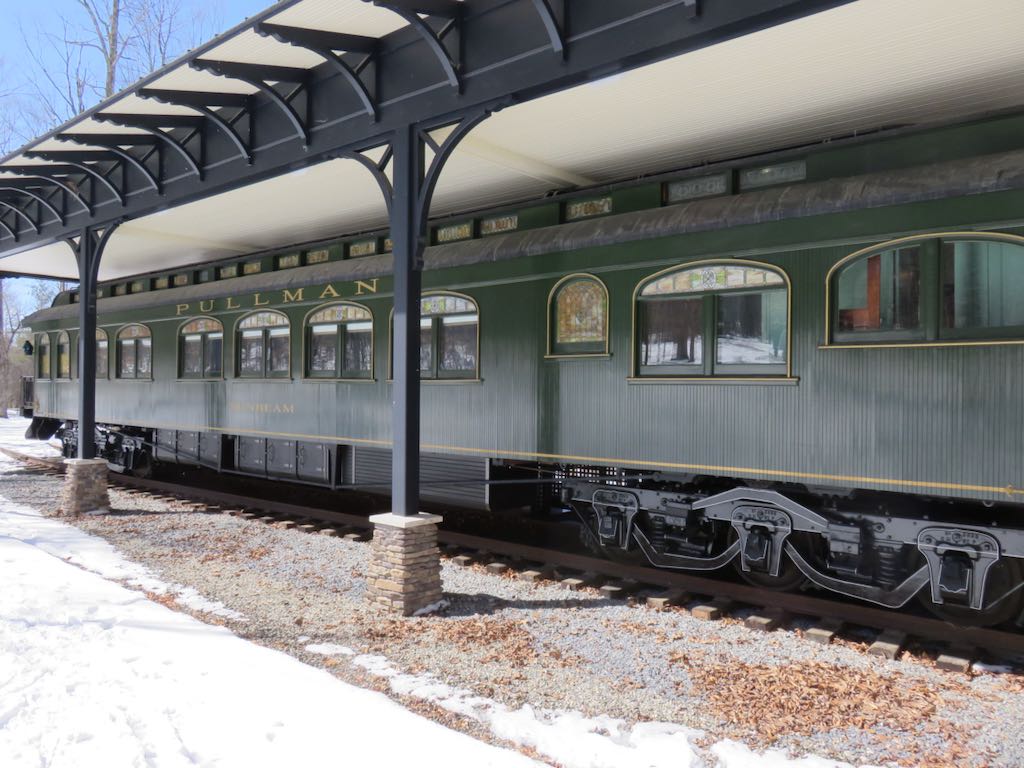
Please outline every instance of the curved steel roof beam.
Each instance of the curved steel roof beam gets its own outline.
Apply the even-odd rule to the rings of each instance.
[[[173,116],[141,115],[114,113],[97,113],[92,117],[97,121],[140,130],[149,134],[164,142],[181,156],[192,171],[202,180],[205,173],[196,160],[183,144],[168,134],[162,127],[194,127],[196,120],[203,121],[203,116],[179,115]]]
[[[75,199],[89,215],[93,215],[93,206],[78,192],[77,185],[73,187],[61,180],[37,174],[27,174],[18,179],[0,179],[6,187],[22,190],[30,185],[35,187],[45,184],[51,184],[59,188],[62,193]],[[0,165],[0,171],[8,169]]]
[[[251,149],[234,128],[232,124],[210,107],[217,106],[239,107],[248,112],[250,105],[250,96],[242,94],[195,93],[154,89],[142,89],[138,94],[141,98],[154,100],[160,103],[181,106],[186,106],[199,112],[222,131],[229,140],[239,151],[250,166],[253,162],[253,154]]]
[[[26,213],[16,206],[4,200],[0,200],[0,206],[10,210],[29,224],[32,230],[35,234],[39,234],[39,224],[35,221]]]
[[[565,5],[565,0],[531,0],[542,22],[550,40],[553,51],[563,58],[566,56],[566,39],[567,35]]]
[[[267,23],[258,23],[254,28],[258,35],[272,38],[281,43],[303,48],[319,55],[329,62],[351,87],[363,105],[365,112],[376,122],[379,118],[376,100],[355,69],[342,59],[335,51],[343,51],[357,53],[365,53],[369,59],[376,55],[379,42],[376,38],[300,28]]]
[[[59,134],[56,138],[60,141],[82,145],[103,146],[105,149],[95,150],[86,149],[80,150],[52,150],[30,154],[58,162],[65,158],[77,161],[100,160],[106,159],[125,163],[135,168],[148,180],[155,191],[159,194],[163,194],[162,184],[142,161],[119,146],[110,146],[77,134]]]
[[[421,36],[440,63],[450,86],[461,91],[461,79],[458,72],[460,55],[452,56],[442,41],[441,36],[418,14],[423,14],[450,19],[457,30],[461,25],[463,3],[456,0],[363,0],[398,15]]]
[[[0,225],[13,239],[16,244],[20,239],[18,233],[8,225],[0,218]]]
[[[15,193],[33,199],[41,206],[47,209],[57,220],[62,226],[66,224],[66,218],[61,212],[42,196],[35,193],[27,189],[10,186],[4,186],[2,181],[0,181],[0,193],[9,192]]]
[[[73,173],[81,173],[97,181],[108,189],[122,205],[126,205],[125,195],[110,182],[104,175],[85,163],[80,163],[72,161],[65,161],[59,164],[43,166],[0,166],[0,170],[11,172],[20,175],[38,175],[49,177],[48,173],[58,175],[67,175]]]
[[[201,59],[194,59],[188,65],[193,69],[244,82],[256,88],[276,104],[295,129],[297,134],[303,140],[303,147],[308,147],[310,140],[309,128],[285,97],[270,85],[268,81],[293,83],[305,87],[308,81],[309,71],[301,68]]]

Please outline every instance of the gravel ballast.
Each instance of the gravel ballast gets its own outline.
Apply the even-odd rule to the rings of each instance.
[[[703,731],[696,743],[706,746],[730,737],[757,749],[784,749],[794,756],[811,754],[857,764],[916,766],[1024,766],[1024,735],[1016,724],[1024,720],[1024,677],[988,670],[967,674],[942,671],[933,666],[934,651],[907,653],[897,662],[866,655],[867,642],[844,640],[821,646],[801,637],[808,623],[791,622],[771,634],[745,629],[741,615],[715,622],[696,620],[684,607],[660,611],[605,598],[595,589],[570,591],[550,580],[529,585],[510,572],[494,575],[481,566],[459,567],[445,559],[442,576],[448,606],[440,615],[403,619],[384,616],[365,604],[365,575],[371,550],[370,545],[194,509],[193,504],[111,489],[111,513],[68,521],[104,539],[167,582],[192,587],[243,618],[196,613],[204,621],[222,623],[244,638],[284,651],[357,684],[387,691],[388,683],[340,652],[332,654],[314,644],[383,656],[402,672],[425,676],[515,709],[524,706],[622,719],[630,724],[657,720]],[[0,496],[46,511],[56,509],[62,479],[12,468],[0,474]],[[495,740],[484,725],[413,696],[398,696],[413,709],[481,738]],[[702,756],[710,767],[716,758],[707,750]]]

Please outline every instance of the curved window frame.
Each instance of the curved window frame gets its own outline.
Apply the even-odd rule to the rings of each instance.
[[[303,320],[302,362],[304,378],[316,381],[370,382],[374,382],[376,332],[374,314],[368,306],[354,301],[333,301],[315,307],[308,312]],[[334,325],[341,327],[354,323],[370,322],[370,365],[366,375],[352,375],[344,369],[345,333],[338,333],[336,359],[341,365],[340,369],[336,367],[337,376],[332,373],[316,372],[312,370],[310,355],[312,347],[312,338],[313,328],[310,320],[319,312],[338,306],[349,306],[366,312],[369,316],[368,320],[337,321]]]
[[[479,304],[472,296],[454,291],[444,290],[429,290],[421,293],[421,329],[424,316],[422,312],[422,302],[430,297],[447,296],[462,299],[470,303],[475,309],[476,327],[475,369],[472,376],[455,375],[463,372],[440,372],[437,353],[440,323],[433,322],[433,318],[445,317],[443,314],[427,315],[431,319],[432,353],[432,375],[424,376],[421,370],[420,380],[425,383],[478,383],[482,381],[480,374],[481,332],[481,314]],[[389,317],[388,360],[388,382],[393,381],[394,343],[394,308],[392,307]]]
[[[189,318],[177,328],[177,359],[176,363],[178,379],[184,381],[219,381],[224,379],[224,356],[226,343],[223,322],[216,318],[208,315],[202,315]],[[188,335],[200,335],[201,355],[201,362],[202,370],[198,375],[186,373],[184,367],[185,360],[184,349],[186,334],[186,328],[193,323],[201,320],[205,320],[213,322],[220,326],[221,341],[220,364],[220,372],[212,375],[208,372],[206,362],[209,337],[219,331],[199,331]]]
[[[638,282],[633,292],[632,303],[630,382],[702,382],[711,383],[731,381],[756,383],[773,381],[797,382],[793,374],[793,300],[791,280],[786,270],[776,264],[744,259],[716,258],[676,264],[645,277]],[[714,311],[703,306],[701,311],[702,323],[706,329],[703,344],[705,363],[701,363],[702,370],[697,372],[698,363],[693,365],[694,372],[662,373],[655,366],[641,367],[639,336],[640,332],[639,309],[644,288],[667,275],[708,266],[730,266],[752,268],[773,272],[782,278],[782,285],[773,289],[786,291],[786,358],[784,363],[739,365],[731,364],[720,364],[716,362],[717,327]],[[695,291],[689,296],[712,299],[716,296],[758,292],[760,287],[749,286],[732,289]]]
[[[261,381],[265,380],[290,379],[292,375],[292,324],[291,319],[284,311],[269,309],[258,309],[244,314],[236,320],[233,333],[234,349],[233,353],[235,377],[241,380],[254,380]],[[242,348],[241,337],[242,330],[263,330],[263,369],[261,374],[247,374],[242,372],[241,359]],[[271,329],[286,327],[288,331],[288,365],[286,371],[268,371],[268,359],[271,349],[269,342]],[[258,329],[242,329],[242,323],[249,318],[261,314],[272,314],[282,316],[287,322],[287,326],[263,326]]]
[[[943,327],[941,313],[943,275],[942,246],[946,243],[962,241],[986,241],[1008,243],[1024,247],[1024,236],[1005,233],[977,231],[953,231],[922,234],[892,239],[854,251],[832,265],[825,277],[825,337],[821,349],[900,348],[958,346],[982,346],[1024,344],[1024,326],[982,327],[971,329],[947,329]],[[855,262],[883,252],[916,245],[922,248],[920,276],[921,328],[911,332],[903,330],[838,331],[838,280],[843,270]]]
[[[546,336],[547,342],[545,359],[570,359],[610,357],[610,294],[606,285],[599,277],[589,273],[573,273],[563,277],[557,281],[548,294],[547,307],[547,321]],[[602,291],[604,299],[603,342],[596,342],[601,346],[589,349],[592,343],[588,342],[569,343],[565,351],[559,351],[559,346],[555,338],[558,327],[558,297],[571,285],[578,282],[590,282],[597,285]],[[577,351],[571,350],[574,343]]]
[[[36,337],[36,353],[35,372],[37,380],[53,380],[53,370],[52,347],[49,333],[43,332]],[[46,370],[44,375],[43,368],[44,360],[45,362]]]
[[[95,377],[98,379],[110,379],[109,369],[110,353],[110,345],[108,332],[101,328],[96,329],[95,339],[97,347],[96,352],[96,366]],[[106,345],[103,358],[104,364],[102,370],[100,366],[101,357],[99,353],[99,345],[102,340]]]
[[[152,332],[148,325],[137,323],[130,323],[119,328],[115,337],[115,351],[116,379],[124,381],[153,381],[153,363],[154,359],[152,341]],[[146,335],[134,336],[130,338],[134,344],[135,366],[133,375],[129,376],[125,375],[123,367],[123,342],[129,339],[122,339],[122,335],[129,329],[137,327],[146,330]],[[138,375],[138,349],[147,346],[139,342],[144,339],[149,339],[149,372],[145,375]]]
[[[56,347],[56,356],[57,368],[55,380],[68,381],[72,379],[71,342],[71,337],[69,331],[60,331],[57,336]],[[66,371],[63,367],[61,348],[62,343],[66,344]]]

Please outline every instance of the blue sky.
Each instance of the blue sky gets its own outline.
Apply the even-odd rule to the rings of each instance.
[[[56,32],[60,30],[62,17],[74,22],[84,19],[84,15],[74,0],[0,0],[4,13],[3,21],[0,25],[0,57],[5,65],[4,76],[18,83],[28,74],[21,68],[31,66],[32,62],[25,50],[21,29],[25,28],[33,36],[32,30],[37,26],[47,30]],[[273,4],[273,0],[184,0],[185,7],[202,8],[211,16],[214,32],[221,32]],[[4,288],[17,296],[25,295],[27,288],[24,280],[6,280]],[[0,82],[0,92],[6,90],[12,83]]]

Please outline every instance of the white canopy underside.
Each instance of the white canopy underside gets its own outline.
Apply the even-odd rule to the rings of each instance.
[[[1024,4],[1017,0],[987,0],[981,8],[955,0],[859,0],[855,3],[511,108],[493,115],[463,141],[442,173],[431,212],[435,216],[537,197],[551,190],[583,187],[891,125],[940,121],[1024,105],[1024,48],[1019,37],[1024,25]],[[103,257],[101,281],[385,226],[388,218],[377,185],[355,161],[336,160],[126,223],[113,236]],[[402,25],[401,20],[369,5],[323,0],[304,0],[270,20],[277,23],[380,36]],[[249,32],[227,41],[209,55],[220,59],[308,67],[321,61],[315,54]],[[69,278],[78,276],[69,247],[61,243],[0,259],[0,270]],[[249,92],[247,85],[183,67],[161,78],[153,87]],[[115,108],[123,112],[190,112],[127,95]],[[75,132],[124,133],[127,129],[86,120]]]

